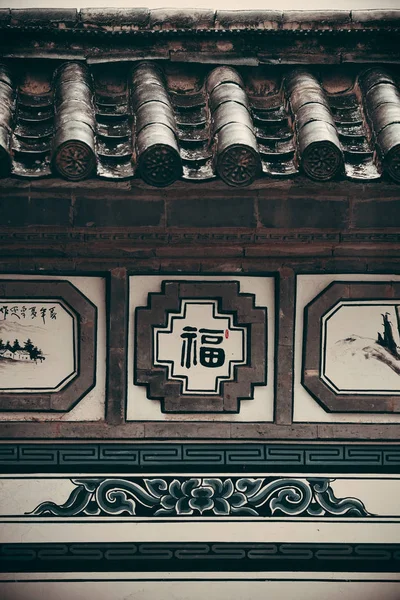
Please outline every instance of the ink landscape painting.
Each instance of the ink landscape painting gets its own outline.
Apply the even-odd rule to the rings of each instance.
[[[336,389],[337,393],[347,393],[400,394],[400,304],[394,304],[367,301],[369,302],[343,303],[323,318],[324,326],[322,365],[322,374]]]
[[[35,392],[60,389],[74,376],[76,368],[75,331],[75,322],[73,316],[59,303],[49,303],[44,301],[26,302],[5,302],[0,301],[0,391],[9,393],[22,391]]]

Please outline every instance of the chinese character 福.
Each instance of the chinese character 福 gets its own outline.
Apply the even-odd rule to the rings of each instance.
[[[209,368],[214,368],[221,367],[225,361],[225,352],[223,348],[214,347],[222,343],[224,330],[215,330],[202,328],[198,331],[201,334],[200,342],[199,361],[202,366]],[[197,327],[188,326],[183,328],[184,333],[180,334],[182,339],[181,364],[182,367],[190,368],[197,365]]]

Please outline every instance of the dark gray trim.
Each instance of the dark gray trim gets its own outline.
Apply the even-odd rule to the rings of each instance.
[[[166,443],[107,443],[89,442],[84,444],[36,443],[0,443],[0,472],[4,474],[11,473],[68,473],[83,472],[134,473],[147,472],[168,473],[173,469],[176,473],[194,471],[198,468],[203,472],[272,472],[294,472],[355,473],[400,473],[400,444],[370,444],[310,443],[306,444],[276,443]]]
[[[249,571],[338,572],[398,572],[400,565],[400,544],[358,544],[336,543],[332,544],[298,543],[227,543],[210,541],[210,542],[175,542],[84,543],[80,542],[16,544],[0,544],[0,572],[104,572],[207,571]]]
[[[218,248],[221,244],[261,245],[265,248],[265,256],[268,256],[268,246],[272,249],[284,243],[288,250],[297,244],[300,252],[292,255],[298,259],[302,257],[301,247],[308,254],[309,250],[307,244],[313,243],[327,246],[333,250],[339,244],[355,244],[355,252],[365,244],[379,245],[375,250],[380,253],[379,244],[392,244],[388,252],[398,249],[400,234],[396,231],[366,231],[348,232],[300,231],[296,230],[288,231],[253,228],[236,228],[232,231],[216,231],[190,229],[190,232],[177,230],[168,231],[150,227],[142,228],[134,228],[130,227],[128,231],[121,228],[66,228],[61,231],[48,228],[44,230],[39,227],[33,231],[16,227],[0,230],[1,251],[9,245],[28,245],[34,248],[52,246],[57,243],[69,245],[65,249],[67,257],[68,248],[78,245],[81,253],[85,254],[85,249],[93,249],[93,244],[102,244],[103,248],[102,259],[108,258],[103,244],[113,243],[113,257],[120,243],[126,253],[126,243],[143,245],[145,249],[153,246],[174,246],[178,244],[198,244],[200,248],[210,244]],[[320,249],[313,247],[313,254],[317,255]],[[184,258],[184,248],[179,256]],[[111,193],[107,186],[103,191]],[[60,180],[60,188],[65,183]],[[274,182],[267,182],[270,187]]]
[[[106,411],[105,416],[108,426],[115,426],[120,425],[124,422],[127,387],[127,338],[129,303],[128,296],[127,273],[126,269],[122,267],[111,268],[107,280],[107,319],[108,327],[107,346],[108,354],[106,380]]]
[[[293,417],[294,372],[295,330],[296,295],[296,276],[293,268],[287,266],[279,271],[279,275],[275,284],[275,352],[274,369],[275,385],[274,420],[277,425],[291,425]]]

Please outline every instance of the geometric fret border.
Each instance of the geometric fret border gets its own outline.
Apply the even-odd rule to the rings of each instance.
[[[147,572],[166,571],[170,572],[191,571],[244,571],[253,572],[257,571],[334,572],[357,572],[398,573],[400,568],[400,544],[368,543],[245,543],[241,542],[229,543],[216,541],[200,542],[144,542],[138,541],[118,543],[80,543],[82,542],[0,544],[0,571],[4,573],[43,572],[49,573],[62,571],[91,573],[100,572]]]
[[[302,444],[270,443],[171,443],[167,444],[153,443],[142,444],[128,443],[85,443],[73,444],[45,443],[0,443],[0,473],[59,472],[99,472],[106,468],[108,472],[168,472],[172,468],[177,472],[188,472],[197,467],[206,472],[237,472],[239,467],[242,472],[286,472],[305,469],[309,472],[365,472],[396,473],[400,472],[400,444],[386,444],[306,443]]]

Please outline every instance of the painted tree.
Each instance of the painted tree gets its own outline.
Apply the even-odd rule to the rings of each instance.
[[[36,346],[33,346],[32,350],[30,352],[30,356],[32,360],[36,360],[39,358],[43,358],[42,351],[41,349]]]
[[[25,342],[23,348],[26,351],[30,353],[31,353],[34,347],[34,345],[29,337]]]
[[[382,314],[383,320],[383,335],[378,332],[378,336],[377,343],[381,346],[387,349],[396,359],[400,359],[400,355],[398,349],[394,336],[392,327],[392,323],[389,319],[390,313],[386,312],[387,313]]]
[[[12,351],[15,352],[21,350],[22,350],[22,348],[19,343],[19,340],[17,339],[15,339],[13,344],[12,347]]]

